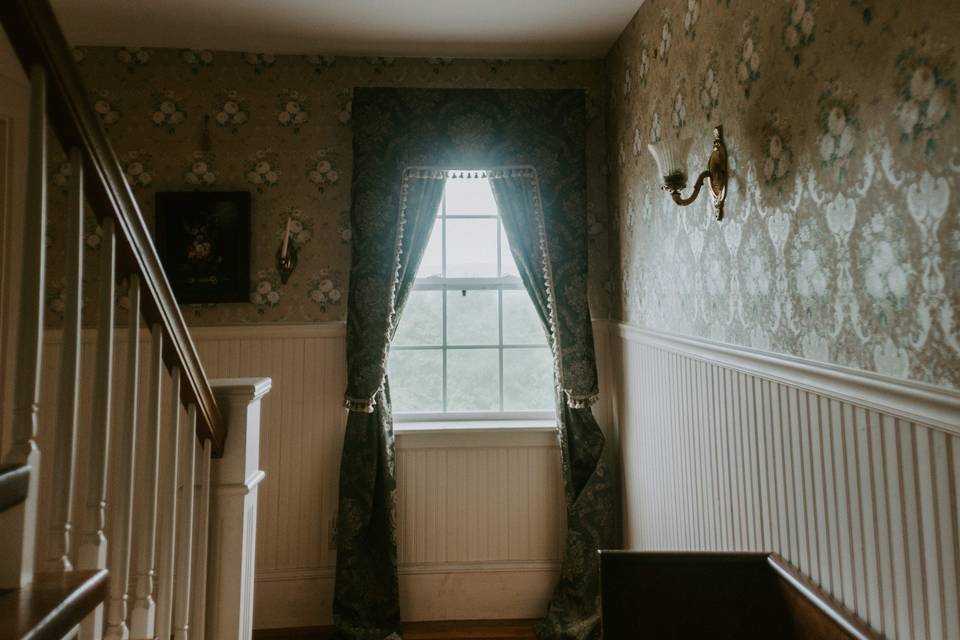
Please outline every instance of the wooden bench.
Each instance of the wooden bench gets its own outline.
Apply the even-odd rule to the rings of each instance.
[[[606,640],[625,640],[639,638],[783,639],[856,640],[881,638],[852,613],[827,595],[776,554],[759,553],[657,553],[623,551],[601,551],[601,596],[603,636]]]

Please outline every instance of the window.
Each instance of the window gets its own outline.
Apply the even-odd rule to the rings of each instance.
[[[452,178],[447,180],[436,222],[411,293],[402,314],[390,354],[389,369],[393,410],[400,421],[449,419],[474,420],[499,419],[546,419],[555,416],[553,361],[543,326],[521,281],[504,232],[489,181],[484,178]]]

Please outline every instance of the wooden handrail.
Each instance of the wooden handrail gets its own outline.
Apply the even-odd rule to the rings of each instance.
[[[80,148],[86,169],[84,185],[88,201],[98,218],[111,217],[115,220],[118,240],[118,261],[124,271],[140,273],[144,297],[142,309],[148,325],[159,323],[164,335],[164,360],[168,367],[179,366],[182,376],[181,397],[185,404],[194,403],[197,408],[197,438],[211,440],[213,455],[218,458],[222,453],[227,427],[220,413],[186,325],[166,277],[145,223],[116,156],[90,102],[69,46],[61,30],[48,0],[1,0],[0,5],[0,21],[24,69],[39,65],[46,71],[49,121],[63,148]]]

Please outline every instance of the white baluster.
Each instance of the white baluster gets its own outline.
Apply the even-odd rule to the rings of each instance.
[[[101,243],[98,279],[98,312],[94,380],[94,390],[92,424],[90,439],[83,531],[78,556],[79,568],[87,570],[107,568],[107,542],[105,531],[107,477],[110,436],[114,327],[115,266],[116,244],[113,219],[107,217],[103,222],[103,239]],[[103,607],[99,606],[81,625],[80,637],[85,640],[101,640],[103,625]]]
[[[209,538],[210,480],[212,449],[212,443],[211,439],[205,439],[202,446],[200,464],[200,468],[197,475],[198,490],[197,520],[194,529],[196,533],[195,540],[195,557],[192,592],[192,609],[190,623],[191,637],[195,640],[202,639],[205,635],[206,593],[206,587],[208,579],[208,552]]]
[[[169,440],[163,444],[162,474],[160,488],[159,506],[164,518],[158,541],[159,553],[158,560],[159,582],[157,602],[156,635],[158,639],[169,640],[172,634],[172,617],[174,593],[174,576],[176,556],[177,508],[177,490],[179,479],[180,449],[181,445],[180,398],[180,369],[173,366],[171,388],[171,432]]]
[[[129,277],[128,298],[131,304],[128,312],[127,359],[124,413],[122,421],[116,424],[116,445],[111,466],[112,475],[113,505],[108,567],[110,572],[109,595],[107,603],[107,622],[106,639],[125,640],[130,637],[127,625],[127,611],[135,462],[137,444],[140,308],[140,277],[132,273]]]
[[[189,632],[191,597],[192,544],[193,540],[194,505],[196,460],[196,433],[197,413],[195,404],[190,404],[188,411],[188,429],[184,436],[185,457],[184,462],[184,476],[181,485],[182,490],[178,518],[177,555],[173,617],[174,621],[174,640],[187,640]]]
[[[81,309],[84,241],[83,156],[78,148],[72,148],[69,156],[72,169],[72,180],[67,215],[67,275],[62,348],[58,390],[58,408],[55,427],[56,437],[54,446],[52,508],[48,545],[48,559],[51,570],[71,571],[73,567],[70,556],[72,548],[72,507],[76,474],[76,467],[81,355]]]
[[[31,87],[27,173],[26,209],[20,279],[21,291],[16,350],[16,379],[14,393],[12,430],[12,445],[3,461],[4,466],[27,466],[30,470],[28,493],[25,501],[0,513],[0,539],[4,550],[0,555],[0,588],[17,588],[32,581],[35,548],[40,456],[36,441],[38,421],[44,304],[46,205],[46,95],[45,74],[38,65],[31,69]]]
[[[154,638],[156,608],[153,593],[155,570],[155,533],[157,525],[158,489],[158,460],[160,453],[162,375],[164,371],[162,356],[163,338],[161,326],[155,323],[152,328],[152,341],[150,366],[149,409],[147,431],[143,440],[144,459],[143,482],[143,504],[138,506],[137,532],[136,537],[138,550],[135,573],[136,577],[136,598],[131,615],[130,634],[134,639]]]

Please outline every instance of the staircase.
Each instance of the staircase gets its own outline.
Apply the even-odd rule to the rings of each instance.
[[[88,100],[70,50],[47,0],[2,0],[0,22],[30,82],[29,151],[26,160],[26,210],[23,215],[22,258],[15,281],[17,308],[10,444],[0,462],[0,640],[79,637],[85,640],[141,638],[250,638],[251,628],[257,485],[264,475],[257,467],[260,398],[271,388],[269,379],[208,381],[144,223],[115,155]],[[53,222],[67,234],[67,300],[59,340],[50,340],[44,321],[47,207],[46,187],[47,131],[51,131],[67,151],[73,174],[67,213]],[[84,207],[94,212],[104,233],[98,254],[95,309],[81,311],[84,251]],[[59,347],[56,396],[42,395],[44,349]],[[40,451],[41,411],[52,417],[51,451]],[[81,418],[81,390],[92,387],[91,418]],[[44,532],[37,529],[42,487],[49,487],[41,521],[50,523]],[[116,302],[119,282],[126,283],[125,313],[118,313]],[[97,319],[95,328],[83,327],[88,311]],[[148,375],[135,375],[146,364]],[[139,407],[145,401],[147,420]]]

